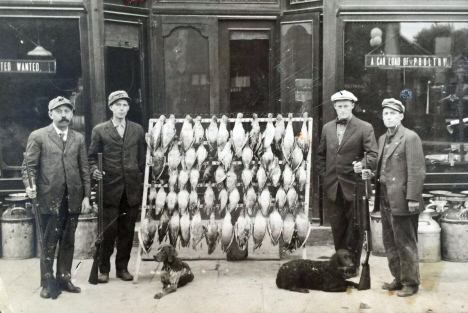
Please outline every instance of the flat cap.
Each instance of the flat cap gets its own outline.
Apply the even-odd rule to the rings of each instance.
[[[399,101],[393,98],[388,98],[390,99],[384,99],[382,103],[382,109],[384,108],[388,108],[392,109],[401,113],[405,113],[405,108],[403,104]]]
[[[126,92],[122,90],[118,90],[111,93],[108,98],[108,106],[112,105],[115,101],[122,99],[127,99],[125,100],[131,101],[131,99]]]
[[[333,102],[339,101],[342,100],[349,100],[355,102],[358,100],[354,95],[354,94],[348,91],[344,90],[342,90],[332,95],[331,100]]]
[[[49,112],[56,108],[62,105],[68,105],[72,110],[76,110],[74,106],[69,100],[62,96],[58,96],[50,101],[48,105]]]

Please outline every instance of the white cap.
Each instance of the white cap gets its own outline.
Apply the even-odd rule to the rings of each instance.
[[[344,90],[343,90],[336,93],[331,97],[331,101],[334,102],[342,100],[349,100],[355,102],[358,100],[354,95],[354,94],[348,91]]]

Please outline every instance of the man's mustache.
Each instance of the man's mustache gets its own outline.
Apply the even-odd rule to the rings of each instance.
[[[60,122],[65,121],[65,122],[69,122],[71,121],[66,118],[62,118],[60,121]]]

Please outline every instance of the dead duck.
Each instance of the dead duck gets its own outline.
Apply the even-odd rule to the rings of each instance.
[[[279,161],[277,157],[275,157],[273,162],[271,164],[270,169],[270,181],[271,181],[273,186],[277,188],[280,184],[281,176],[282,175],[281,168],[279,165]]]
[[[287,201],[286,204],[289,209],[289,211],[294,213],[294,209],[295,210],[298,198],[298,195],[294,187],[291,187],[288,191],[286,197]]]
[[[153,181],[157,181],[159,179],[163,172],[165,167],[166,162],[165,158],[164,153],[161,148],[156,149],[158,150],[153,151],[152,156],[152,175]]]
[[[309,136],[308,132],[307,123],[308,113],[304,111],[303,116],[303,123],[301,129],[301,131],[297,139],[297,144],[301,149],[303,153],[304,158],[307,158],[309,150],[310,143],[309,142]]]
[[[282,186],[280,186],[277,191],[275,196],[276,204],[280,213],[282,212],[285,206],[287,199],[287,195]]]
[[[192,248],[197,251],[197,246],[198,246],[205,235],[205,233],[202,222],[201,215],[199,210],[197,210],[193,216],[190,225],[190,236],[192,243]]]
[[[229,211],[232,212],[237,209],[239,201],[240,201],[240,196],[239,192],[237,188],[234,188],[229,194],[228,205]]]
[[[244,189],[245,190],[247,190],[249,187],[251,185],[253,176],[252,175],[252,170],[248,168],[244,168],[242,172],[242,181]]]
[[[189,177],[191,188],[192,191],[197,189],[198,184],[199,180],[200,174],[199,170],[196,168],[192,168],[190,172]]]
[[[191,236],[190,227],[191,223],[190,222],[190,214],[187,209],[182,215],[180,218],[180,242],[182,247],[188,247],[190,244],[190,234]]]
[[[254,223],[252,227],[252,232],[254,244],[253,250],[255,251],[257,249],[261,247],[263,240],[265,236],[267,226],[267,222],[266,219],[259,210],[258,210],[255,217]]]
[[[181,169],[179,172],[178,181],[178,186],[179,190],[185,189],[189,179],[189,175],[187,171],[185,169]]]
[[[311,228],[310,222],[309,221],[305,213],[301,212],[296,215],[295,221],[297,233],[297,247],[302,248],[305,244],[310,234]]]
[[[304,161],[303,161],[296,172],[296,180],[298,185],[299,191],[303,191],[305,187],[307,180],[306,162]]]
[[[177,170],[180,163],[181,163],[182,157],[180,153],[179,146],[178,144],[174,144],[171,149],[168,155],[168,166],[171,171]]]
[[[199,146],[196,152],[197,164],[197,169],[201,171],[202,166],[206,159],[207,159],[208,153],[206,149],[203,144]]]
[[[174,247],[176,247],[179,235],[180,229],[180,215],[178,211],[179,210],[175,210],[172,215],[169,224],[169,238],[170,244]]]
[[[167,210],[163,210],[160,220],[158,228],[158,240],[160,245],[163,241],[163,240],[167,238],[168,230],[169,232],[169,227],[170,217]]]
[[[244,168],[249,168],[251,167],[251,163],[253,159],[253,152],[250,146],[249,147],[248,145],[244,147],[242,154],[242,161]]]
[[[220,237],[219,225],[215,219],[215,214],[213,211],[210,215],[210,219],[207,225],[205,227],[204,225],[206,244],[207,242],[208,248],[208,254],[211,255],[215,250]]]
[[[158,222],[154,219],[153,214],[153,209],[147,209],[146,211],[145,218],[141,222],[139,231],[138,236],[140,242],[140,246],[142,247],[144,252],[147,254],[149,253],[153,244],[158,228]]]
[[[201,123],[202,118],[201,116],[197,116],[194,123],[193,127],[194,135],[194,146],[197,147],[198,147],[203,144],[205,133],[205,131]]]
[[[296,230],[295,229],[296,225],[295,224],[294,216],[290,213],[288,213],[285,218],[283,224],[283,230],[282,234],[283,242],[283,246],[285,249],[290,251],[295,250],[295,241],[294,239]]]
[[[276,207],[274,207],[272,212],[270,213],[268,221],[268,230],[273,246],[277,245],[282,234],[283,226],[283,221]]]
[[[208,185],[205,191],[204,196],[204,209],[206,214],[209,215],[210,215],[214,208],[215,200],[215,195],[211,185]]]
[[[226,178],[226,174],[222,165],[219,165],[216,171],[215,172],[215,180],[216,184],[221,184]]]
[[[205,135],[209,146],[209,150],[213,152],[217,150],[218,127],[217,122],[217,117],[213,115],[210,124],[206,130],[205,131]]]
[[[177,202],[180,214],[184,214],[187,211],[189,203],[189,192],[185,189],[181,189],[183,190],[180,190],[177,196]]]
[[[244,204],[247,211],[248,215],[253,216],[254,216],[254,211],[255,205],[257,202],[257,195],[253,186],[251,184],[247,191],[244,195]]]
[[[248,139],[248,138],[245,133],[245,131],[242,124],[242,120],[243,114],[238,112],[237,117],[233,129],[231,132],[231,136],[236,157],[240,158],[242,154],[242,151]]]
[[[148,207],[152,207],[153,202],[156,200],[157,190],[156,191],[156,186],[154,182],[152,182],[150,186],[149,192],[148,195]]]
[[[192,190],[189,195],[189,211],[193,214],[198,210],[199,206],[198,194],[196,190]]]
[[[167,208],[169,213],[172,213],[177,205],[177,202],[178,196],[174,189],[169,188],[171,189],[170,190],[168,194],[167,193],[166,202]]]
[[[221,151],[229,140],[229,132],[227,128],[227,126],[229,122],[227,115],[223,115],[220,122],[218,130],[217,142],[218,150],[221,149]]]
[[[172,170],[174,171],[170,171],[169,176],[168,184],[169,186],[169,190],[173,189],[174,191],[175,189],[177,184],[179,173],[177,170]]]
[[[222,212],[226,209],[228,201],[229,195],[227,190],[223,188],[219,193],[218,198],[219,202],[218,211],[220,213]]]
[[[293,150],[292,156],[291,159],[291,164],[293,173],[295,173],[299,168],[299,167],[303,161],[303,153],[299,146],[297,145],[296,145]]]
[[[285,125],[283,117],[281,114],[278,114],[276,118],[275,130],[275,134],[274,138],[275,146],[277,151],[281,151],[281,146],[283,139],[285,131]]]
[[[162,128],[166,119],[165,115],[161,115],[151,130],[149,135],[150,140],[149,144],[151,149],[154,150],[158,149],[161,143],[162,133]]]
[[[155,214],[158,215],[161,213],[164,208],[166,201],[166,193],[164,189],[164,187],[160,187],[157,193],[155,200]]]
[[[244,250],[246,249],[248,241],[251,235],[251,223],[250,218],[247,214],[246,216],[244,209],[243,208],[238,218],[234,227],[234,235],[237,243],[239,247],[239,249]]]
[[[231,193],[237,186],[237,182],[238,178],[237,175],[234,170],[234,166],[231,166],[230,170],[226,173],[226,186],[228,193]]]
[[[193,147],[189,149],[186,151],[185,156],[183,160],[183,168],[189,171],[192,169],[196,161],[197,156],[196,151]]]
[[[260,150],[261,146],[261,140],[262,136],[260,127],[257,114],[253,113],[252,116],[251,130],[249,134],[250,144],[251,150],[255,153]]]
[[[169,147],[172,143],[176,135],[175,121],[175,117],[174,115],[170,115],[169,120],[168,118],[162,128],[161,139],[161,147],[163,152],[166,153]]]
[[[262,191],[259,197],[258,196],[258,201],[260,205],[261,211],[264,216],[268,216],[269,210],[270,210],[271,196],[269,189],[265,186]]]
[[[263,144],[263,148],[264,150],[271,146],[275,136],[275,127],[272,120],[273,115],[274,114],[270,113],[268,115],[268,121],[265,129],[262,135]]]
[[[183,123],[180,133],[180,139],[183,151],[186,152],[193,146],[194,140],[193,120],[191,116],[187,115]]]
[[[287,192],[291,186],[292,186],[294,181],[294,177],[291,169],[289,165],[290,164],[285,164],[285,166],[283,172],[283,187],[285,190]]]
[[[274,158],[274,154],[273,154],[271,146],[270,146],[265,149],[263,154],[261,158],[261,163],[264,169],[266,170],[267,174],[269,174],[270,165]]]
[[[288,163],[290,159],[293,151],[295,141],[294,132],[292,124],[293,113],[289,113],[288,116],[288,123],[285,131],[282,148],[283,156],[283,160]]]
[[[230,248],[234,239],[234,228],[232,224],[231,217],[229,210],[226,210],[225,216],[223,220],[221,232],[221,247],[223,252],[227,252]]]
[[[259,190],[263,190],[264,186],[265,187],[267,179],[267,176],[264,168],[262,167],[264,166],[260,166],[258,169],[256,177],[258,184]]]

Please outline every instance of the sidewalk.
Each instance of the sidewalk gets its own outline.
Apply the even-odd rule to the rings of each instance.
[[[74,283],[82,288],[81,294],[62,293],[58,299],[54,300],[40,298],[39,277],[39,262],[38,258],[12,261],[0,259],[0,313],[10,312],[6,303],[8,300],[12,313],[48,313],[52,312],[83,313],[131,312],[138,313],[163,312],[178,313],[192,312],[209,313],[245,313],[346,312],[438,312],[456,313],[461,312],[468,312],[468,300],[466,294],[468,283],[468,264],[444,262],[420,264],[422,282],[419,293],[415,296],[401,299],[394,294],[381,289],[382,283],[391,281],[386,259],[382,257],[371,256],[370,260],[372,284],[371,290],[361,292],[351,288],[345,293],[328,293],[311,290],[309,294],[301,294],[278,289],[275,284],[276,274],[281,264],[288,260],[260,261],[245,261],[229,262],[224,259],[212,260],[192,260],[188,262],[195,276],[194,282],[159,300],[153,299],[154,294],[161,290],[160,273],[155,270],[157,262],[142,262],[140,275],[138,284],[120,281],[112,271],[109,283],[105,285],[92,285],[87,282],[92,260],[84,260],[74,278]],[[307,251],[308,258],[313,259],[332,255],[333,249],[328,246],[308,246]],[[129,271],[133,274],[136,258],[136,248],[133,248]],[[75,260],[74,267],[80,261]],[[358,282],[358,277],[351,280]]]

